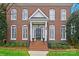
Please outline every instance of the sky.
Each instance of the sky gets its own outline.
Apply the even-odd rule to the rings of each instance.
[[[75,12],[75,11],[79,10],[79,3],[77,3],[73,4],[73,6],[71,8],[71,13]]]

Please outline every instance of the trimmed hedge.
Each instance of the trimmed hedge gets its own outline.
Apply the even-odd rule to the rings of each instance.
[[[0,46],[11,47],[29,47],[29,42],[27,41],[25,42],[7,42],[6,44],[2,42],[0,42]]]
[[[0,42],[0,46],[4,46],[5,44],[6,43]]]
[[[60,41],[58,42],[51,40],[48,42],[48,48],[52,48],[50,49],[54,48],[52,49],[59,49],[57,48],[61,49],[65,49],[70,48],[69,44],[65,41]]]

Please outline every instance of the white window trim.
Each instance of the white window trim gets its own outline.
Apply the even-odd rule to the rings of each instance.
[[[28,29],[27,25],[23,25],[22,28],[22,40],[28,40]],[[23,38],[23,27],[26,26],[27,30],[27,38]]]
[[[61,21],[65,21],[67,16],[67,12],[66,9],[61,9],[61,14],[60,12],[61,16]],[[62,20],[62,10],[65,10],[66,15],[64,20],[63,18]]]
[[[55,40],[55,25],[49,25],[49,40]],[[54,28],[54,38],[50,38],[50,28],[54,27],[52,28]]]
[[[49,18],[50,18],[50,14],[51,10],[52,10],[53,13],[55,13],[54,17],[55,15],[55,17],[51,19],[49,20],[51,20],[55,21],[56,17],[56,11],[54,10],[56,9],[50,9],[49,12]],[[53,17],[53,16],[52,15],[52,17]]]
[[[61,39],[62,40],[66,40],[66,31],[65,33],[65,39],[62,39],[62,36]],[[65,26],[65,31],[66,29],[66,25],[63,25],[60,27]]]
[[[22,20],[27,20],[28,18],[28,9],[23,9],[22,12]],[[27,18],[25,19],[23,19],[23,16],[24,10],[27,10]]]
[[[16,26],[17,25],[11,25],[11,40],[16,40],[16,38],[12,38],[12,26]],[[16,28],[16,34],[17,32],[17,27]]]
[[[13,8],[11,11],[11,15],[9,16],[11,16],[11,20],[17,20],[17,10],[14,8],[16,11],[16,19],[12,19],[12,12]]]

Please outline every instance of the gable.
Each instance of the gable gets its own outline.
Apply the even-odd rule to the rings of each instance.
[[[48,17],[39,9],[37,9],[29,18],[29,19],[36,18],[44,18],[48,19]]]
[[[44,16],[42,13],[41,14],[39,10],[37,13],[32,16],[35,17],[44,17]]]

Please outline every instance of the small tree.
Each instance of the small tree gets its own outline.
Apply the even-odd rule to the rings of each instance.
[[[67,35],[66,33],[67,39],[67,41],[70,43],[68,44],[75,45],[79,43],[79,11],[75,11],[77,12],[72,13],[68,19],[66,26],[66,31]]]
[[[7,28],[6,15],[6,9],[9,4],[2,4],[4,3],[0,4],[0,41],[3,41],[1,40],[6,39]]]

